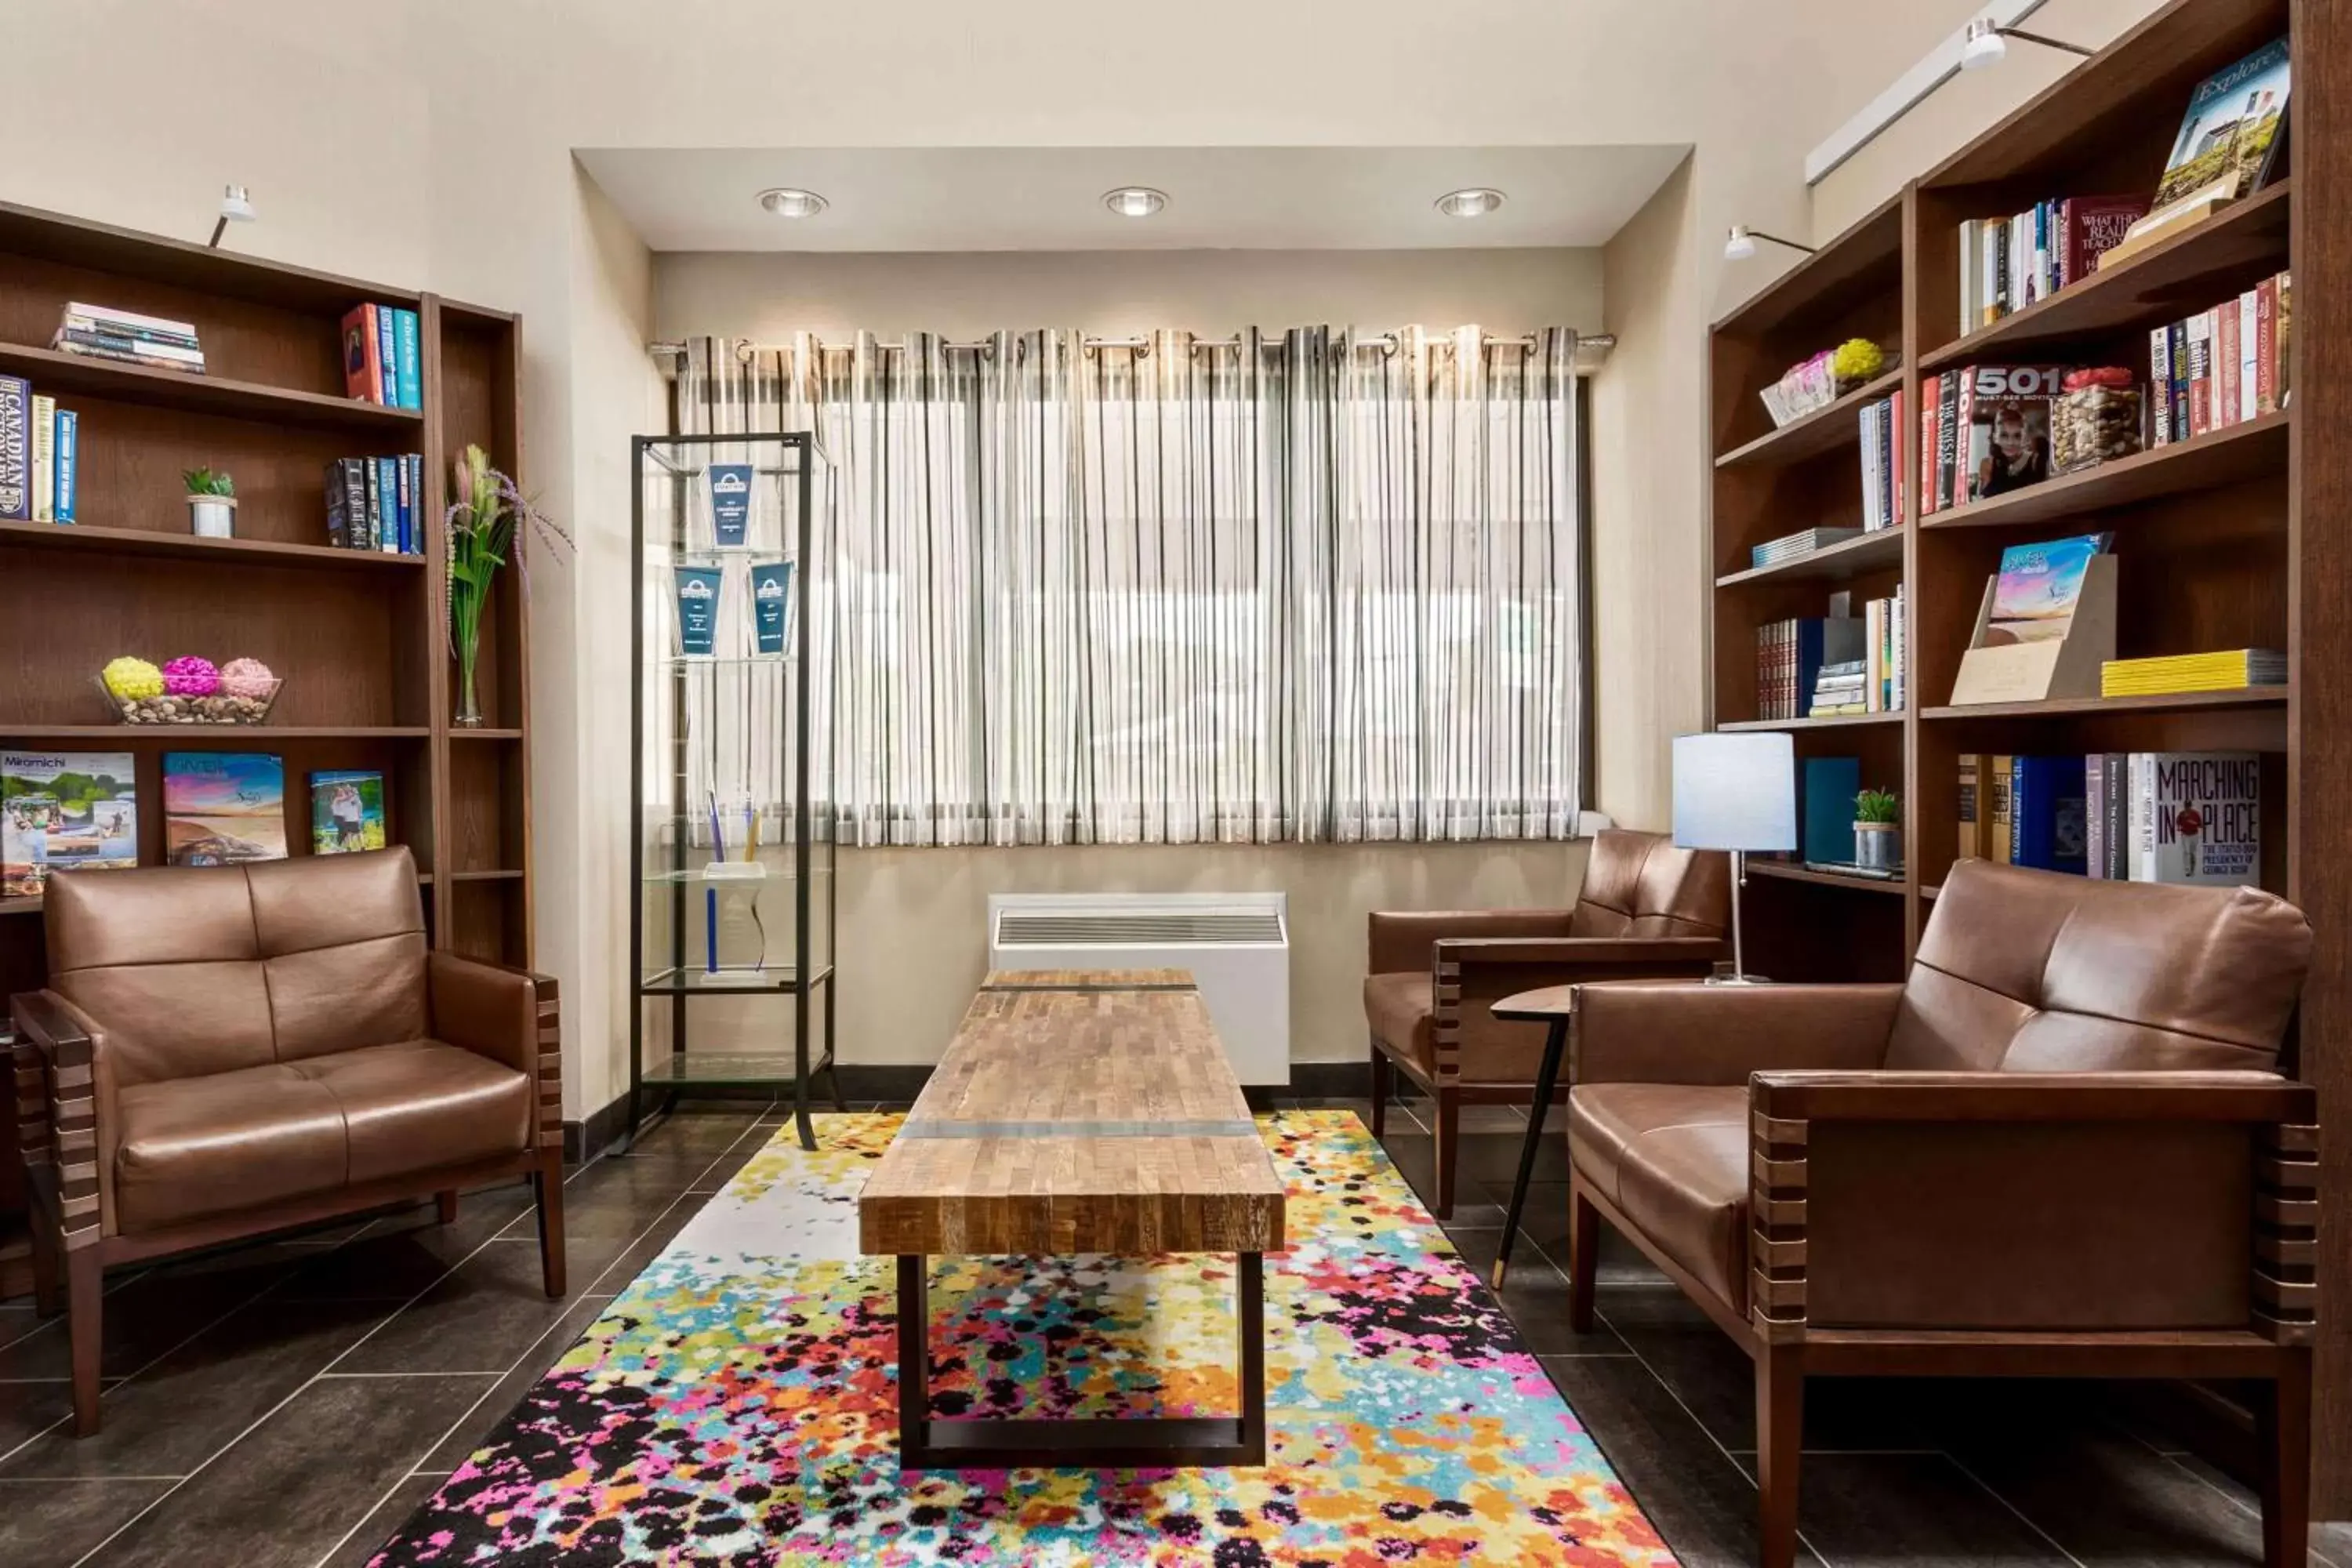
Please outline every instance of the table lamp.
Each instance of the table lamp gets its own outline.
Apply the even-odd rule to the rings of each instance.
[[[1731,858],[1732,973],[1712,978],[1713,984],[1748,984],[1762,978],[1746,974],[1741,940],[1740,889],[1745,879],[1744,855],[1750,851],[1795,849],[1797,843],[1793,742],[1787,732],[1711,732],[1675,737],[1673,744],[1673,838],[1677,847],[1729,851]]]

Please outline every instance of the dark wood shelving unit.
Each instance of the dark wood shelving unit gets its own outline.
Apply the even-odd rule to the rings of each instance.
[[[1751,875],[1813,885],[1901,897],[1905,890],[1901,879],[1882,879],[1859,875],[1821,871],[1803,865],[1750,858],[1744,863]]]
[[[141,865],[164,862],[161,758],[172,749],[273,752],[284,759],[289,853],[310,853],[309,772],[370,768],[385,775],[387,837],[415,856],[433,944],[517,966],[530,963],[527,621],[518,570],[502,572],[485,624],[480,685],[488,729],[456,728],[455,667],[446,651],[443,523],[451,457],[473,441],[520,480],[520,321],[507,312],[0,203],[0,374],[21,375],[80,416],[79,524],[0,521],[0,573],[12,604],[0,626],[0,748],[130,752],[138,789]],[[268,723],[140,727],[111,721],[94,679],[110,657],[258,657],[286,681]],[[328,543],[323,471],[331,458],[410,453],[423,455],[424,552],[404,555],[338,549]],[[46,348],[69,300],[193,321],[205,351],[205,374],[116,363]],[[387,408],[343,395],[341,320],[366,301],[419,312],[423,409]],[[41,897],[0,900],[0,994],[38,986],[47,973]],[[237,538],[193,537],[178,474],[198,465],[227,469],[238,483]],[[24,1289],[22,1243],[10,1247],[21,1205],[12,1122],[0,1150],[0,1297]]]
[[[1903,531],[1898,527],[1889,527],[1789,559],[1717,577],[1714,585],[1719,589],[1767,579],[1844,581],[1901,560],[1904,552]]]
[[[1790,720],[1759,720],[1719,721],[1714,728],[1727,731],[1772,731],[1900,726],[1906,717],[1900,711],[1882,711],[1859,714],[1832,715]]]
[[[1900,367],[1884,374],[1822,408],[1803,416],[1716,458],[1717,468],[1780,467],[1804,461],[1822,453],[1854,445],[1856,438],[1854,415],[1860,406],[1882,397],[1903,383]]]
[[[1749,928],[1769,939],[1760,970],[1781,979],[1894,979],[1903,973],[1958,848],[1958,764],[1961,754],[2248,749],[2263,754],[2263,885],[2300,904],[2318,933],[2298,1037],[2331,1045],[2287,1064],[2320,1088],[2323,1121],[2352,1126],[2352,1056],[2331,1047],[2352,1029],[2352,803],[2336,783],[2352,772],[2352,535],[2340,523],[2352,504],[2352,248],[2341,228],[2352,203],[2352,16],[2282,0],[2173,0],[1715,324],[1709,355],[1715,458],[1710,464],[1711,719],[1718,730],[1788,730],[1801,756],[1858,755],[1865,784],[1902,789],[1906,875],[1890,885],[1755,861]],[[1792,615],[1818,615],[1844,572],[1742,571],[1752,545],[1811,527],[1861,522],[1854,405],[1884,393],[1864,389],[1824,413],[1845,426],[1766,433],[1759,392],[1791,363],[1858,334],[1899,353],[1907,421],[1938,372],[1979,363],[2126,364],[2147,376],[2147,332],[2290,268],[2294,278],[2290,405],[2277,413],[1977,503],[1920,516],[1916,429],[1906,433],[1903,526],[1852,572],[1857,599],[1905,588],[1909,713],[1775,724],[1755,720],[1754,628]],[[2264,189],[2000,321],[1963,332],[1958,319],[1958,224],[2058,195],[2154,190],[2190,92],[2200,80],[2283,35],[2291,35],[2295,73],[2284,164]],[[2288,683],[2248,690],[1948,706],[1988,578],[2008,543],[2111,528],[2117,559],[2117,655],[2125,658],[2253,646],[2287,650]],[[2322,1518],[2352,1512],[2352,1313],[2321,1321],[2315,1485]],[[2352,1299],[2352,1227],[2338,1227],[2315,1266],[2323,1295]],[[2324,1154],[2324,1202],[2352,1202],[2352,1137]]]

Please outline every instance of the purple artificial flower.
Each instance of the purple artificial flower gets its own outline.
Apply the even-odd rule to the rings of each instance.
[[[165,690],[168,695],[194,697],[217,695],[221,683],[218,670],[211,661],[200,657],[187,656],[169,660],[163,669]]]

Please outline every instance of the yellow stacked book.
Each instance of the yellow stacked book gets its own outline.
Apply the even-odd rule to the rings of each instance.
[[[2107,661],[2102,665],[2102,695],[2108,697],[2232,690],[2285,683],[2287,676],[2285,655],[2278,650],[2250,648]]]

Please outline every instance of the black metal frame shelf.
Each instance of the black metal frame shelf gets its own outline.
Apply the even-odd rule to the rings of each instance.
[[[635,1141],[649,1096],[659,1096],[664,1113],[690,1088],[742,1089],[792,1084],[796,1131],[804,1150],[816,1147],[808,1103],[812,1079],[825,1076],[835,1110],[844,1109],[835,1061],[837,878],[833,876],[835,846],[829,835],[820,842],[812,823],[811,707],[808,685],[798,674],[811,667],[805,571],[813,554],[816,470],[825,458],[814,437],[804,431],[639,437],[632,437],[632,550],[635,614],[632,630],[632,821],[636,870],[631,880],[630,1085],[624,1146]],[[655,542],[666,563],[705,563],[712,552],[690,548],[683,481],[692,474],[659,455],[667,449],[719,446],[779,447],[779,473],[790,487],[797,576],[789,654],[767,659],[786,673],[789,741],[780,733],[778,776],[791,778],[791,868],[759,881],[788,884],[793,908],[793,952],[784,964],[722,966],[694,967],[686,955],[689,885],[715,888],[729,879],[707,878],[687,865],[692,837],[681,813],[667,833],[647,833],[648,762],[648,679],[667,679],[670,691],[667,742],[667,801],[688,800],[688,735],[683,714],[693,667],[709,659],[680,659],[668,647],[649,647],[647,500],[648,467],[658,467],[680,489],[667,511],[669,537]],[[791,1052],[697,1049],[690,1030],[690,1000],[709,996],[791,1000]],[[649,1068],[645,1058],[646,1003],[668,1003],[670,1054]],[[660,953],[647,953],[647,891],[667,895],[667,932]],[[823,1003],[822,1047],[812,1056],[812,1013]],[[824,921],[824,952],[814,952],[813,919]]]

